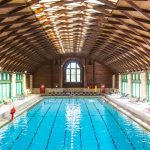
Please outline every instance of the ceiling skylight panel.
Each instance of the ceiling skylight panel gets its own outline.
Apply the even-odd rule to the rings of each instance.
[[[54,12],[58,10],[59,9],[53,8],[48,7],[50,8],[45,8],[45,10],[43,11]]]
[[[50,3],[59,2],[61,0],[40,0],[39,3]]]
[[[75,10],[77,11],[68,11],[67,14],[77,14],[81,12],[80,10]]]
[[[105,4],[103,3],[98,0],[87,0],[83,1],[77,0],[76,1],[72,0],[63,0],[65,1],[59,0],[39,0],[39,4],[37,1],[36,5],[33,5],[32,8],[35,12],[37,17],[40,21],[40,22],[44,27],[49,37],[53,42],[54,45],[59,48],[58,51],[69,51],[69,45],[71,50],[71,45],[75,45],[76,45],[79,40],[80,49],[77,49],[81,50],[87,36],[87,34],[89,35],[91,31],[90,30],[91,28],[99,18],[95,18],[95,14],[100,13],[99,8],[97,11],[98,6],[103,5]],[[62,44],[65,40],[68,48],[67,50],[65,50],[66,47]],[[77,51],[76,46],[75,46],[74,51]],[[110,11],[112,10],[107,10]]]
[[[99,4],[104,5],[104,3],[97,0],[85,0],[85,2],[87,2],[95,4]]]
[[[68,6],[74,6],[74,7],[82,5],[81,4],[81,2],[73,2],[71,3],[66,3],[63,5]]]
[[[117,3],[119,1],[117,0],[109,0],[110,2]]]
[[[99,12],[93,9],[87,9],[85,10],[91,13],[97,13]]]
[[[34,10],[40,8],[42,6],[39,4],[34,4],[36,5],[32,5],[32,9]]]
[[[46,14],[42,12],[40,13],[34,14],[38,17],[40,17],[45,15]]]

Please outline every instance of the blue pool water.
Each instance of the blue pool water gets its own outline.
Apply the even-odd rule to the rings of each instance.
[[[27,112],[22,115],[18,117],[11,123],[7,125],[0,129],[0,150],[61,150],[150,150],[150,134],[143,129],[136,123],[124,115],[119,112],[110,105],[100,99],[94,98],[76,98],[72,99],[62,98],[46,98],[38,104]]]

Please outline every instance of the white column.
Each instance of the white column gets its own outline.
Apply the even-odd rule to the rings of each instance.
[[[119,90],[121,93],[121,74],[119,74]]]
[[[12,97],[16,97],[16,74],[14,72],[12,75]]]
[[[33,75],[30,75],[30,90],[32,94],[33,84]]]
[[[131,98],[132,95],[131,90],[132,92],[132,87],[131,74],[128,74],[127,76],[128,82],[127,89],[128,93],[126,94],[129,94],[129,98]]]
[[[112,88],[115,89],[115,75],[116,74],[112,75]]]
[[[23,92],[26,96],[27,93],[26,84],[26,74],[23,74]]]
[[[142,72],[141,75],[141,96],[142,98],[146,98],[147,94],[146,96],[147,84],[147,77],[146,72]]]

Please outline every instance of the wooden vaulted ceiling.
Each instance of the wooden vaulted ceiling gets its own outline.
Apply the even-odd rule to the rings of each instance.
[[[106,65],[116,72],[138,71],[150,69],[150,0],[0,0],[0,67],[8,71],[18,71],[22,72],[26,70],[29,72],[33,71],[43,62],[47,61],[60,55],[64,55],[71,54],[93,59],[101,63]]]

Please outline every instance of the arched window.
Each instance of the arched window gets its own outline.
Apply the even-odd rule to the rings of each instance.
[[[67,69],[65,71],[65,75],[66,79],[65,79],[67,83],[74,82],[81,82],[81,69],[78,63],[74,61],[70,62],[69,61],[69,65],[68,63],[65,69]]]

